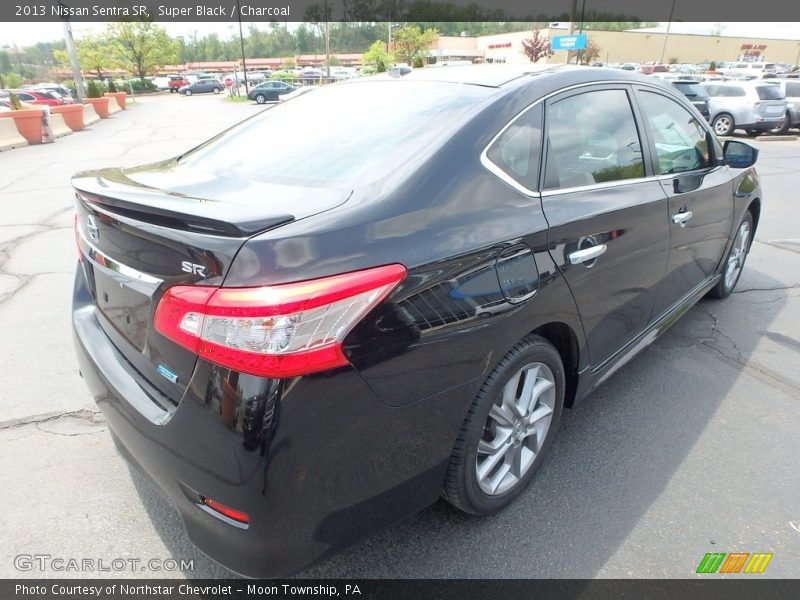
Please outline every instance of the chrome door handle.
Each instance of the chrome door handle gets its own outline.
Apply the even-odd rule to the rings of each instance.
[[[568,256],[570,263],[574,265],[586,262],[597,258],[606,252],[607,248],[606,244],[600,244],[570,253]]]
[[[691,219],[693,215],[692,211],[681,212],[676,214],[672,216],[673,223],[678,224],[682,227],[686,227],[687,223]]]

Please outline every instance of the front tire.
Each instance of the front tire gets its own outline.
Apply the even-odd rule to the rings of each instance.
[[[184,94],[187,96],[191,96],[192,95],[192,91],[190,90],[185,90]]]
[[[257,103],[258,104],[262,104],[266,103],[266,96],[262,94],[259,94],[255,96],[255,99]]]
[[[721,280],[709,291],[709,296],[720,299],[729,296],[733,291],[739,279],[752,243],[753,227],[753,215],[748,211],[740,224],[730,250],[723,264]]]
[[[722,113],[716,116],[715,116],[712,122],[712,127],[717,136],[730,136],[735,129],[735,123],[733,117],[727,113]]]
[[[444,497],[454,506],[467,513],[478,515],[490,514],[506,506],[526,488],[541,464],[556,432],[564,403],[565,375],[560,355],[548,341],[538,336],[530,335],[523,339],[501,360],[488,377],[469,409],[451,456],[445,480]]]

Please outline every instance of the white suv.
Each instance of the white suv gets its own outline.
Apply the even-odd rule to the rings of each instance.
[[[774,133],[784,133],[793,127],[800,127],[800,79],[769,79],[769,84],[779,87],[787,102],[784,118],[780,126],[772,131]]]
[[[765,81],[750,82],[746,81],[736,81],[702,83],[710,97],[709,108],[711,125],[718,136],[730,136],[735,129],[742,129],[752,136],[779,127],[783,121],[787,108],[787,102],[780,88]]]

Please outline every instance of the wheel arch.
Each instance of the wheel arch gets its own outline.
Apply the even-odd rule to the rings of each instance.
[[[753,237],[757,229],[760,218],[761,206],[761,202],[760,198],[754,198],[748,206],[747,209],[753,216]],[[751,237],[751,244],[752,242],[752,235]]]
[[[578,371],[580,355],[580,348],[578,338],[573,328],[562,322],[551,322],[539,326],[529,333],[542,337],[552,344],[558,352],[564,366],[566,387],[565,385],[564,407],[572,407],[575,401],[578,381]]]

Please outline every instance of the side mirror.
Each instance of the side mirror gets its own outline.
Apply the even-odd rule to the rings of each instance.
[[[726,140],[723,149],[724,163],[733,168],[747,168],[752,166],[756,163],[759,151],[755,148],[743,142],[735,140]]]

